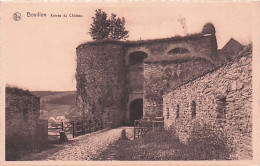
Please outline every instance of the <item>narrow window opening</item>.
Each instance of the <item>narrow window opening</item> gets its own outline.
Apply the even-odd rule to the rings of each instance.
[[[176,114],[176,118],[179,118],[179,110],[180,112],[179,104],[177,105]]]
[[[192,100],[191,107],[192,118],[195,118],[196,116],[196,103],[197,102],[193,101]]]
[[[224,96],[218,96],[217,99],[217,103],[216,101],[217,105],[216,109],[217,111],[217,118],[220,119],[225,119],[226,117],[226,97]]]
[[[169,112],[169,108],[166,108],[166,118],[169,119],[170,113]]]
[[[148,57],[147,53],[139,51],[132,53],[129,55],[129,65],[141,64],[142,63],[144,59]]]

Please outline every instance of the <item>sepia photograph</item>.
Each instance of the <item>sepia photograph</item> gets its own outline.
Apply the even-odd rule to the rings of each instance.
[[[259,156],[260,141],[259,82],[259,55],[255,53],[259,47],[259,35],[257,30],[260,18],[258,2],[224,2],[152,1],[54,2],[4,2],[0,2],[1,46],[0,60],[1,64],[1,136],[0,165],[25,164],[32,161],[34,165],[48,165],[66,162],[72,164],[79,161],[85,164],[100,164],[116,164],[120,161],[124,164],[138,165],[147,162],[151,165],[171,164],[194,165],[197,161],[201,165],[211,164],[260,165]]]

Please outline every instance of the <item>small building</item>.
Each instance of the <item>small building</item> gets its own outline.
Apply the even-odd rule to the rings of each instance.
[[[218,55],[224,59],[224,61],[230,61],[235,58],[244,47],[244,46],[234,39],[232,37],[223,47],[223,48],[218,50]]]

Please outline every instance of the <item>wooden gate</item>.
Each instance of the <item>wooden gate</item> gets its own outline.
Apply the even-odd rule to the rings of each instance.
[[[155,130],[153,131],[163,130],[164,126],[164,122],[163,119],[155,120],[147,120],[141,119],[139,120],[135,120],[134,123],[134,139],[138,138],[142,136],[149,130]]]

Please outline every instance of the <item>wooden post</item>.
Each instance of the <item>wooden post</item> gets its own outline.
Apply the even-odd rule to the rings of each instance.
[[[33,137],[32,135],[33,142],[32,140],[33,144],[33,153],[35,153],[35,133],[33,131]]]
[[[74,121],[72,121],[72,134],[74,139],[75,135],[75,132],[74,127],[75,129],[74,125]]]
[[[61,125],[62,127],[62,132],[64,129],[64,123],[62,121]]]
[[[134,126],[134,140],[135,138],[136,132],[136,128]]]
[[[82,136],[84,133],[84,121],[82,119]]]
[[[89,123],[88,126],[88,133],[91,133],[91,128]]]

